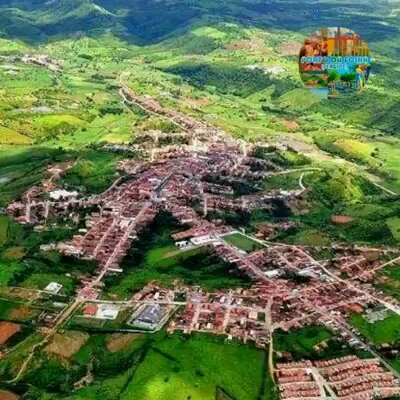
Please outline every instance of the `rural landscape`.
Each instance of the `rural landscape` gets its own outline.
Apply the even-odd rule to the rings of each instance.
[[[400,1],[396,0],[324,0],[230,0],[127,0],[0,0],[0,400],[352,400],[400,398],[400,68]],[[299,73],[298,55],[303,42],[315,29],[340,26],[355,30],[367,42],[371,57],[371,74],[365,90],[337,99],[322,99],[304,86]]]

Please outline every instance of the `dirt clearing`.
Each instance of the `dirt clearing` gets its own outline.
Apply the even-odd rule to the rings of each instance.
[[[117,333],[119,334],[113,334],[108,337],[107,342],[107,349],[112,353],[117,352],[123,349],[135,340],[136,338],[140,336],[141,335],[135,334],[121,334]]]
[[[1,345],[7,342],[7,340],[11,337],[16,333],[21,331],[21,326],[18,324],[13,323],[9,322],[0,322],[0,345]],[[0,399],[1,400],[1,396]]]
[[[73,331],[67,331],[62,334],[59,333],[55,335],[52,341],[45,349],[46,352],[58,355],[64,358],[69,358],[79,351],[89,338],[89,334],[81,332]]]
[[[20,397],[17,395],[13,393],[8,391],[4,391],[0,390],[0,400],[18,400]]]

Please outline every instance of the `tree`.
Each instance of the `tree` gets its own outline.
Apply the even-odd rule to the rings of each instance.
[[[355,81],[355,74],[344,74],[340,76],[340,80],[343,82],[350,82]]]
[[[330,71],[327,79],[328,83],[334,82],[335,81],[339,79],[340,77],[339,73],[336,71]]]

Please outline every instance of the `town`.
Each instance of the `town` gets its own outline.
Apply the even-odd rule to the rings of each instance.
[[[164,132],[153,131],[144,133],[140,143],[123,149],[140,152],[140,159],[125,159],[119,163],[120,176],[109,189],[98,195],[83,196],[78,192],[57,187],[57,177],[63,172],[54,167],[48,171],[50,177],[42,185],[31,188],[17,201],[10,204],[6,210],[12,218],[23,224],[33,224],[37,230],[44,229],[48,220],[56,218],[78,222],[80,212],[89,210],[85,217],[85,226],[70,241],[48,244],[42,250],[55,249],[64,254],[97,262],[97,268],[93,275],[82,280],[75,297],[50,323],[47,329],[47,339],[61,326],[98,323],[121,332],[154,332],[165,327],[168,332],[181,331],[186,334],[201,332],[224,336],[228,340],[238,339],[269,350],[271,377],[278,385],[282,399],[339,398],[348,400],[382,398],[400,395],[400,374],[348,322],[348,313],[376,309],[400,315],[400,304],[371,285],[374,275],[383,268],[400,261],[399,253],[396,249],[333,245],[334,256],[326,259],[317,256],[324,248],[271,242],[275,229],[290,229],[292,223],[271,224],[254,236],[211,217],[215,211],[249,212],[278,206],[290,208],[304,203],[308,192],[301,179],[297,190],[264,190],[261,183],[264,178],[292,172],[273,163],[257,157],[257,145],[234,139],[221,130],[179,112],[164,108],[153,98],[137,95],[123,85],[120,90],[124,105],[138,107],[149,113],[167,119],[182,131],[171,135],[168,145],[159,145]],[[177,251],[183,253],[194,248],[203,248],[231,265],[233,270],[250,278],[252,287],[206,292],[201,287],[180,284],[173,288],[163,288],[155,283],[149,284],[131,298],[122,301],[102,299],[105,276],[125,273],[121,263],[133,243],[161,212],[168,212],[181,224],[182,230],[172,235]],[[287,331],[314,323],[323,324],[351,347],[368,351],[372,357],[364,360],[351,356],[314,362],[308,360],[283,362],[273,366],[274,332],[280,330]],[[45,291],[56,294],[61,287],[57,282],[50,282]],[[237,193],[236,187],[246,187],[248,193]],[[122,149],[118,146],[106,145],[110,151]],[[237,240],[246,242],[246,249],[240,246]]]

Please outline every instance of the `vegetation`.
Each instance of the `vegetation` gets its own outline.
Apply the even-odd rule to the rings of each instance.
[[[170,235],[180,227],[170,214],[162,213],[157,216],[155,221],[146,231],[142,233],[138,241],[134,242],[127,257],[122,264],[124,270],[123,274],[105,279],[107,296],[122,298],[127,298],[134,292],[140,289],[149,282],[154,281],[167,286],[172,284],[177,278],[190,285],[200,285],[205,289],[209,291],[231,287],[242,286],[248,286],[250,282],[249,278],[241,275],[228,263],[222,261],[214,255],[210,254],[206,248],[198,248],[187,250],[177,250]]]
[[[385,267],[381,270],[379,275],[376,280],[374,285],[379,289],[388,294],[399,300],[400,300],[400,265],[392,265]]]
[[[319,351],[315,347],[321,344],[329,341],[333,336],[332,332],[321,326],[309,325],[302,328],[289,332],[277,331],[274,335],[274,346],[277,352],[285,351],[286,352],[290,352],[295,359],[299,359],[310,356],[314,357],[318,356]]]
[[[399,329],[400,318],[396,313],[390,312],[384,319],[373,323],[367,321],[362,314],[354,314],[351,316],[350,321],[354,327],[360,331],[367,339],[375,344],[380,345],[387,343],[392,343],[400,341],[400,327]]]
[[[243,251],[248,252],[263,248],[264,246],[260,243],[240,233],[232,233],[234,234],[227,235],[223,237],[223,240],[232,245],[238,248]]]
[[[77,160],[73,167],[69,169],[64,179],[65,184],[75,187],[85,188],[87,190],[91,192],[100,192],[106,190],[116,178],[116,162],[122,157],[117,154],[94,150],[90,150],[80,157]]]
[[[197,398],[214,400],[216,388],[220,387],[234,398],[254,400],[259,394],[259,399],[266,399],[265,395],[260,392],[264,377],[263,370],[266,366],[266,354],[261,351],[233,343],[224,343],[221,339],[198,335],[185,338],[176,335],[170,338],[157,341],[136,371],[133,380],[127,386],[121,398],[126,399],[133,397],[139,399],[160,400],[173,396],[184,399],[191,398]],[[247,382],[245,386],[240,382]]]
[[[162,332],[152,335],[132,335],[122,336],[98,334],[92,335],[80,349],[66,358],[60,355],[56,357],[46,350],[36,356],[33,367],[23,380],[24,384],[29,383],[29,389],[25,395],[29,398],[60,398],[69,400],[90,399],[102,396],[107,399],[122,398],[144,398],[151,400],[164,399],[172,394],[178,398],[195,398],[200,395],[202,399],[214,400],[217,389],[235,399],[252,400],[256,398],[264,400],[274,394],[274,389],[270,381],[266,365],[266,352],[235,342],[226,342],[220,338],[198,334],[187,337],[177,334],[169,336]],[[87,363],[92,363],[94,378],[93,383],[71,394],[72,383],[84,375]],[[81,338],[69,333],[71,340],[78,340],[82,343]],[[52,351],[56,349],[55,344],[50,344]],[[59,337],[56,343],[61,344]],[[76,345],[71,341],[71,347]]]

